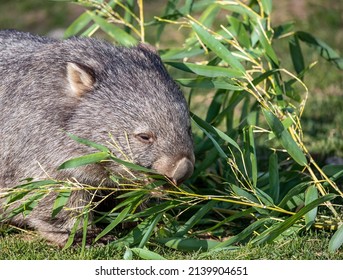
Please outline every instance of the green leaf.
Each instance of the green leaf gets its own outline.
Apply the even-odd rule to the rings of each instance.
[[[265,13],[265,14],[270,15],[270,14],[272,10],[272,0],[261,0],[262,6]]]
[[[100,144],[98,144],[87,139],[81,138],[77,136],[72,134],[73,133],[66,132],[68,136],[72,139],[77,142],[85,145],[89,147],[91,147],[103,152],[108,152],[109,154],[110,150],[107,147]]]
[[[308,33],[300,31],[299,31],[294,34],[300,39],[300,40],[315,48],[323,58],[330,62],[334,63],[338,69],[343,70],[343,59],[329,46],[324,42],[316,38],[312,35]]]
[[[288,153],[299,165],[303,166],[307,165],[307,160],[305,156],[299,147],[293,139],[290,134],[285,128],[281,121],[271,112],[264,109],[262,111],[264,115],[269,126],[274,133],[277,138]]]
[[[296,36],[292,36],[289,41],[289,45],[291,56],[295,71],[296,71],[298,75],[305,69],[305,64],[301,48],[299,42],[298,37]]]
[[[52,218],[56,217],[57,214],[61,211],[68,201],[71,194],[71,189],[65,189],[67,190],[62,190],[57,193],[57,196],[54,201],[52,212]]]
[[[78,231],[80,223],[81,223],[81,217],[79,217],[75,219],[74,223],[73,228],[72,228],[67,241],[64,247],[63,246],[63,250],[65,250],[67,249],[73,244],[76,232]]]
[[[201,252],[207,251],[213,248],[217,245],[219,244],[219,242],[214,240],[204,240],[192,238],[178,238],[172,237],[170,238],[160,238],[156,239],[157,242],[163,244],[168,247],[176,250],[187,251],[203,251]]]
[[[110,155],[106,152],[99,152],[95,153],[89,154],[75,158],[68,160],[60,165],[58,168],[58,170],[65,169],[74,168],[82,166],[89,164],[96,163],[100,162],[100,161],[109,159]]]
[[[208,203],[203,206],[182,226],[178,229],[175,235],[180,237],[184,235],[195,225],[201,220],[203,216],[207,214],[218,202],[213,200],[210,200]]]
[[[137,44],[138,42],[135,38],[120,28],[115,25],[108,22],[104,19],[101,17],[90,11],[87,11],[87,12],[94,22],[99,25],[100,28],[117,42],[122,45],[127,46],[132,46]]]
[[[239,71],[235,70],[225,67],[206,65],[202,65],[191,63],[184,63],[172,61],[164,61],[165,63],[174,67],[175,68],[188,72],[207,77],[222,77],[237,78],[242,77],[242,75]]]
[[[147,249],[139,248],[132,248],[131,251],[135,254],[142,259],[149,260],[166,260],[165,258],[158,254]]]
[[[132,260],[133,258],[132,250],[130,248],[126,248],[126,250],[123,257],[124,260]]]
[[[272,49],[271,40],[267,36],[266,30],[264,30],[262,20],[259,19],[256,24],[255,26],[255,30],[258,36],[260,42],[263,47],[263,49],[267,56],[268,57],[277,65],[279,65],[279,62],[276,53],[275,54],[273,47]]]
[[[329,245],[329,250],[332,254],[334,252],[342,246],[343,242],[343,224],[341,224],[335,233],[330,240]]]
[[[145,173],[159,174],[157,172],[151,169],[150,169],[144,167],[130,162],[122,160],[111,155],[110,158],[112,160],[118,163],[127,167],[132,170],[139,171]]]
[[[228,240],[221,242],[217,245],[213,247],[211,251],[220,248],[227,247],[235,243],[245,239],[251,235],[257,230],[270,220],[269,218],[264,218],[260,219],[251,224],[247,227],[241,232],[233,237],[229,238]]]
[[[226,62],[234,69],[243,74],[245,71],[244,67],[242,65],[237,58],[233,56],[231,52],[216,38],[207,31],[201,26],[194,22],[190,22],[193,29],[197,34],[202,42],[208,47],[219,57]]]
[[[279,177],[278,162],[278,157],[276,153],[272,153],[269,158],[269,192],[271,196],[275,203],[278,203],[279,199],[280,189]]]
[[[257,184],[257,162],[255,144],[253,133],[253,127],[251,126],[247,126],[243,131],[245,149],[244,150],[244,155],[246,168],[248,173],[247,175],[252,179],[253,185],[255,188]]]
[[[97,241],[104,236],[114,229],[115,227],[125,219],[128,213],[131,209],[131,205],[129,205],[121,211],[119,215],[117,216],[115,220],[114,220],[108,225],[106,227],[102,232],[97,235],[94,241],[95,242]]]
[[[316,187],[317,186],[312,185],[306,190],[305,195],[305,205],[307,205],[313,201],[315,201],[317,198],[318,200],[318,191]],[[318,207],[316,207],[314,208],[305,214],[305,218],[306,228],[309,229],[314,222],[317,215],[317,211]]]
[[[180,78],[175,80],[182,85],[182,86],[194,88],[213,89],[211,88],[220,89],[225,89],[235,91],[240,91],[244,90],[244,88],[238,85],[234,84],[232,84],[232,82],[228,77],[210,78],[199,77],[197,78]]]
[[[158,213],[154,215],[154,218],[151,222],[149,226],[146,231],[142,237],[142,238],[138,246],[139,248],[143,248],[149,240],[149,239],[153,233],[154,230],[158,222],[161,220],[163,213]]]
[[[73,22],[66,30],[64,33],[64,38],[68,38],[77,34],[89,24],[92,19],[88,13],[83,13],[75,20]]]
[[[335,198],[337,196],[333,194],[329,194],[324,196],[323,196],[313,201],[301,209],[295,214],[287,219],[283,222],[267,235],[263,242],[270,242],[277,238],[282,233],[289,228],[296,222],[300,219],[308,212],[315,208],[319,205]]]

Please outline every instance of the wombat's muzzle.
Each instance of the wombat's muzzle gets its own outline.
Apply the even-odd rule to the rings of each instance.
[[[187,179],[193,174],[194,166],[194,156],[190,159],[187,157],[182,157],[181,159],[177,160],[171,158],[163,157],[155,162],[153,166],[154,169],[158,172],[168,177],[174,184],[179,185]]]
[[[193,174],[194,166],[194,165],[188,158],[184,157],[176,163],[176,166],[171,177],[169,178],[177,185],[179,185]]]

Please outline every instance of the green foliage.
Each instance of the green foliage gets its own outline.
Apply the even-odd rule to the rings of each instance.
[[[119,178],[114,175],[110,178],[119,184],[125,179],[121,202],[108,213],[99,213],[99,221],[107,223],[95,241],[110,233],[121,223],[134,223],[135,227],[121,235],[111,246],[125,251],[124,258],[131,259],[133,255],[146,259],[158,259],[162,257],[146,249],[157,243],[176,250],[192,250],[213,253],[231,249],[233,245],[249,243],[255,245],[269,243],[314,228],[337,230],[329,244],[330,251],[336,251],[343,243],[341,205],[343,194],[336,183],[343,178],[342,167],[328,166],[322,168],[316,163],[304,142],[301,119],[308,96],[308,90],[303,81],[313,64],[306,65],[302,51],[302,42],[311,46],[325,59],[342,69],[342,60],[334,50],[313,35],[305,32],[293,31],[292,25],[286,24],[274,27],[271,21],[272,0],[257,0],[244,4],[239,1],[184,1],[170,0],[163,14],[148,22],[144,21],[143,0],[133,1],[80,0],[76,2],[89,8],[65,31],[66,38],[73,35],[90,36],[101,29],[115,43],[128,45],[146,41],[145,34],[157,34],[149,43],[163,45],[164,30],[168,27],[183,27],[184,39],[180,44],[182,48],[171,47],[160,50],[161,56],[175,78],[188,94],[193,120],[196,157],[196,167],[194,175],[184,186],[174,186],[165,178],[132,163],[115,158],[107,148],[73,136],[76,141],[90,146],[100,151],[64,163],[60,168],[72,168],[105,160],[123,164],[124,168],[147,173],[141,177]],[[14,215],[31,211],[33,198],[40,198],[48,191],[59,192],[52,211],[54,216],[64,207],[71,190],[79,184],[71,182],[56,182],[58,187],[48,189],[35,182],[22,185],[7,194],[9,205],[19,200],[25,201],[12,211]],[[277,40],[287,40],[294,70],[284,69],[274,47]],[[85,233],[88,225],[88,214],[95,206],[91,201],[78,220]],[[72,239],[80,225],[76,225],[67,246],[72,245]],[[160,201],[159,205],[148,202],[157,195]],[[198,104],[203,95],[207,96],[208,104]],[[96,186],[81,186],[92,190]],[[137,211],[144,202],[144,210]],[[46,187],[51,186],[51,181],[46,181]]]

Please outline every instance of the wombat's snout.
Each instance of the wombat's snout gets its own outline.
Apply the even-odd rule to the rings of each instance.
[[[156,171],[166,176],[171,180],[172,180],[174,184],[179,185],[187,179],[193,174],[194,166],[194,156],[192,155],[190,160],[188,157],[182,157],[181,159],[177,160],[171,158],[163,157],[154,163],[153,167]]]

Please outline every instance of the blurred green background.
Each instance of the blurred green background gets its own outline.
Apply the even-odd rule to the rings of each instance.
[[[307,64],[318,60],[317,64],[305,80],[310,92],[309,97],[302,120],[305,140],[309,149],[317,160],[323,163],[334,160],[343,164],[343,73],[333,65],[319,58],[317,54],[309,49],[305,48],[305,57]],[[296,30],[306,31],[326,42],[339,53],[343,55],[343,1],[331,0],[282,0],[273,2],[273,26],[289,21],[295,22]],[[82,6],[64,1],[36,0],[0,0],[0,29],[12,28],[40,34],[61,37],[64,30],[85,10]],[[160,1],[144,0],[146,19],[150,18],[156,14],[160,14],[168,1],[164,0]],[[292,69],[288,49],[288,44],[285,39],[276,49],[280,51],[278,55],[282,61],[282,66],[287,69]],[[176,44],[182,37],[182,32],[169,32],[166,44]]]

